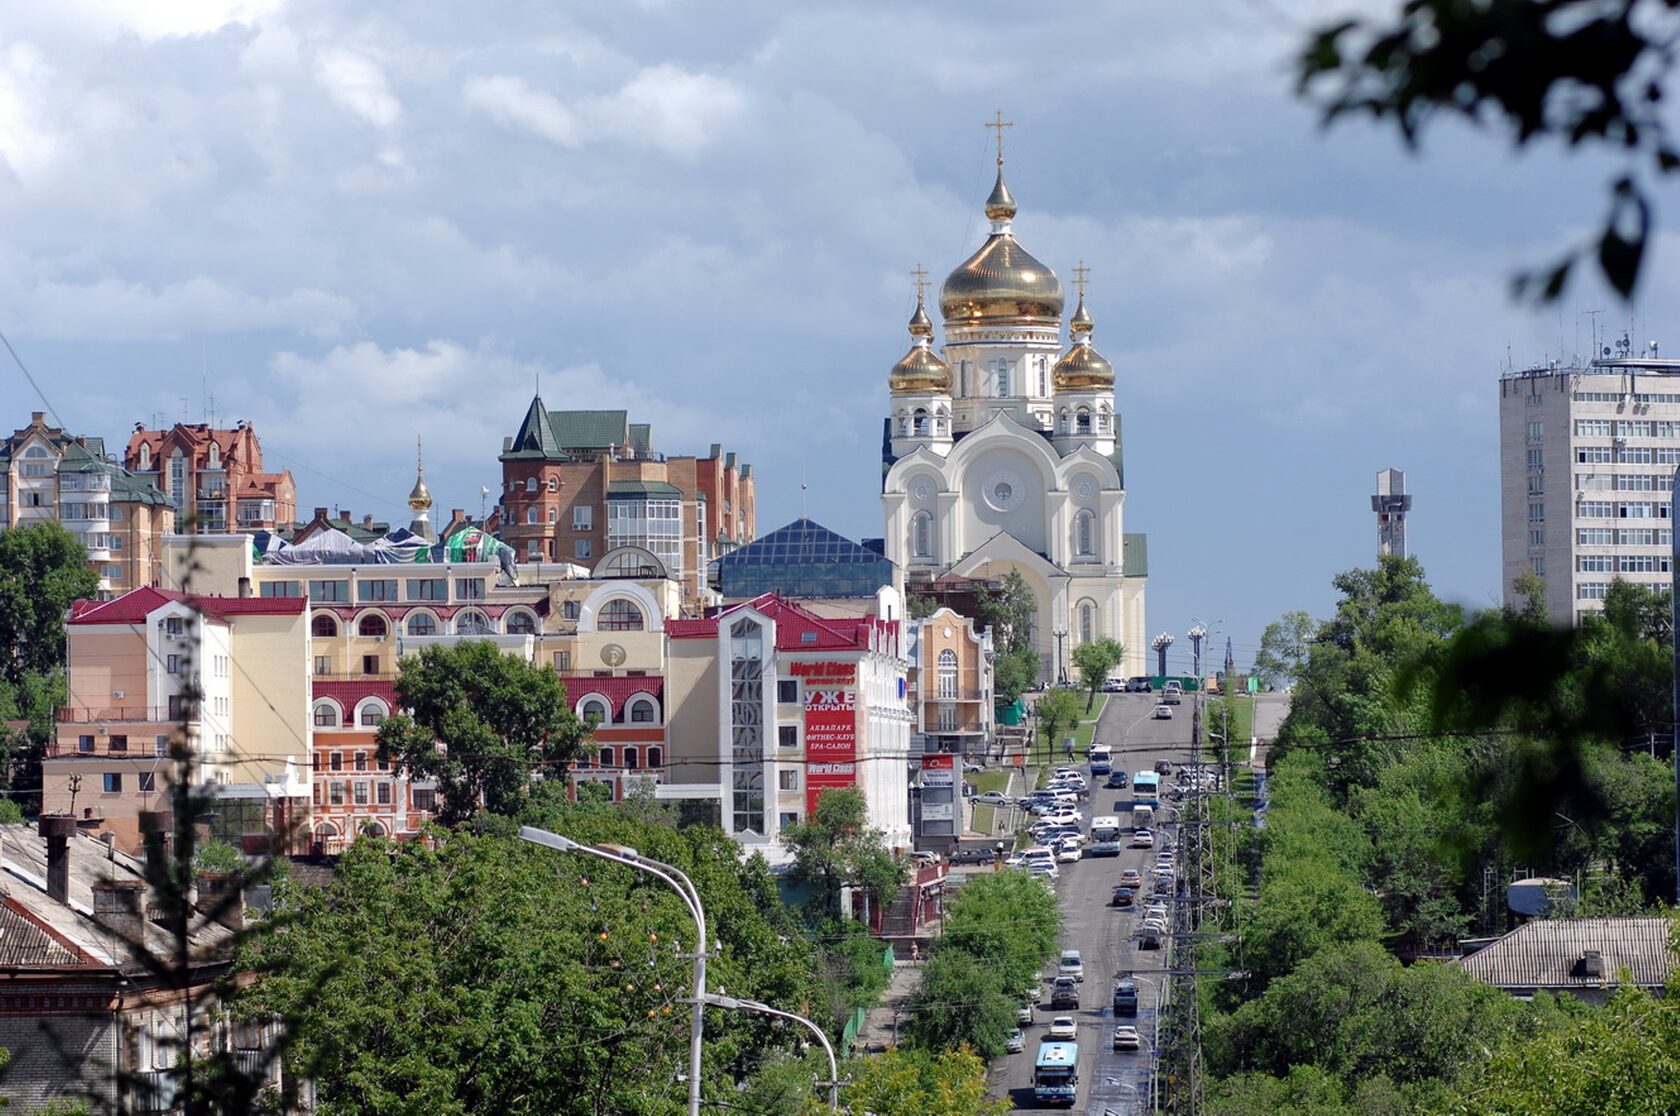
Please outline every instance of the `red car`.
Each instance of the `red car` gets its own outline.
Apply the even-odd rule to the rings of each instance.
[[[1133,888],[1124,886],[1115,886],[1113,890],[1110,906],[1123,908],[1133,906],[1135,901]]]

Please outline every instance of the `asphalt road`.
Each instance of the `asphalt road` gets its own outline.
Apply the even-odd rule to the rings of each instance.
[[[1074,1014],[1079,1024],[1079,1097],[1073,1111],[1118,1116],[1147,1112],[1156,1025],[1156,999],[1163,988],[1166,950],[1138,950],[1132,935],[1139,913],[1107,906],[1121,869],[1135,868],[1147,875],[1155,859],[1155,849],[1133,849],[1127,845],[1119,858],[1088,859],[1062,866],[1057,888],[1063,914],[1062,948],[1080,949],[1086,973],[1078,1012],[1050,1010],[1048,968],[1034,1024],[1026,1030],[1025,1051],[1005,1056],[994,1065],[990,1078],[994,1093],[1009,1095],[1017,1109],[1037,1109],[1032,1090],[1032,1072],[1038,1046],[1054,1015]],[[1113,748],[1115,762],[1130,774],[1165,758],[1176,765],[1188,757],[1192,702],[1188,695],[1171,720],[1152,719],[1158,696],[1151,694],[1113,694],[1098,725],[1096,740]],[[1103,790],[1098,777],[1082,807],[1087,828],[1092,815],[1118,814],[1125,825],[1132,803],[1130,790]],[[1120,973],[1133,973],[1139,986],[1139,1011],[1137,1017],[1117,1020],[1112,1009],[1113,978]],[[1112,1049],[1113,1030],[1118,1021],[1136,1025],[1144,1043],[1140,1052],[1117,1052]],[[1175,811],[1168,810],[1168,823],[1155,827],[1158,839],[1163,829],[1176,835]]]

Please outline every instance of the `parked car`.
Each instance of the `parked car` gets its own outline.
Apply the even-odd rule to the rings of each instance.
[[[1078,811],[1067,807],[1063,807],[1055,813],[1045,815],[1047,819],[1059,825],[1079,826],[1083,820],[1082,814]]]
[[[1155,762],[1154,769],[1157,774],[1165,776],[1171,774],[1173,769],[1172,764],[1168,761],[1163,759]]]
[[[1084,968],[1081,954],[1079,950],[1063,950],[1058,963],[1058,976],[1070,976],[1079,982],[1084,980]]]
[[[1045,1041],[1058,1041],[1071,1042],[1077,1040],[1077,1023],[1073,1016],[1064,1015],[1054,1017],[1047,1032]]]
[[[1028,872],[1034,876],[1053,883],[1059,879],[1059,870],[1054,862],[1034,861],[1027,861]]]
[[[1153,719],[1172,719],[1173,715],[1173,710],[1170,704],[1162,703],[1156,705],[1153,715]]]
[[[982,847],[960,849],[949,857],[952,863],[965,864],[991,863],[996,859],[996,854],[993,849]]]
[[[1139,829],[1134,832],[1131,842],[1132,848],[1148,848],[1153,847],[1154,842],[1153,835],[1149,829]]]
[[[975,761],[965,760],[963,766],[964,773],[976,773],[986,771],[985,765]]]
[[[1034,1003],[1030,1002],[1018,1009],[1017,1016],[1017,1022],[1018,1026],[1030,1026],[1035,1022],[1034,1015]]]
[[[1120,908],[1132,907],[1135,901],[1133,888],[1124,886],[1114,886],[1109,905]]]
[[[973,801],[977,804],[1000,806],[1012,804],[1010,798],[1000,791],[988,791],[974,796]]]
[[[1077,839],[1065,838],[1059,844],[1056,860],[1059,863],[1077,863],[1083,856],[1081,844]]]
[[[1161,948],[1160,933],[1152,930],[1142,930],[1139,936],[1138,949],[1157,950]]]
[[[1011,1054],[1024,1052],[1025,1044],[1025,1035],[1018,1026],[1006,1036],[1006,1051]]]
[[[1104,681],[1101,687],[1102,692],[1107,693],[1113,693],[1122,692],[1126,689],[1126,685],[1121,679],[1109,678]]]
[[[1112,1044],[1115,1051],[1137,1051],[1142,1047],[1137,1027],[1130,1025],[1119,1025],[1114,1029]]]

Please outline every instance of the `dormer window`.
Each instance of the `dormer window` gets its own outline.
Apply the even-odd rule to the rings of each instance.
[[[212,468],[220,468],[220,461],[219,448],[213,441],[209,447],[207,459],[207,467]]]
[[[150,471],[151,467],[151,454],[148,446],[143,443],[140,447],[138,457],[138,471]]]

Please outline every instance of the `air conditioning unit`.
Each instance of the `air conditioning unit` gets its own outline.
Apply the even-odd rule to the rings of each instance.
[[[125,691],[121,690],[114,690],[112,693],[112,697],[119,700],[125,698]]]

